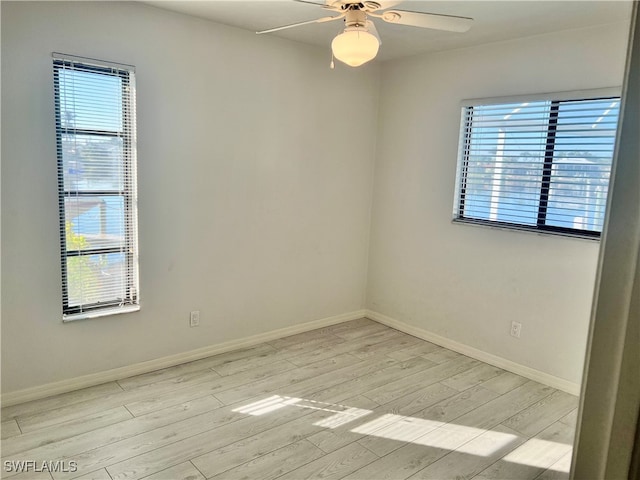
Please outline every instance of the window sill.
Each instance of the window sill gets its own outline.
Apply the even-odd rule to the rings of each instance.
[[[560,237],[569,239],[586,240],[590,242],[599,242],[601,237],[598,237],[590,235],[583,235],[579,233],[573,233],[549,230],[542,230],[534,228],[529,228],[525,226],[509,225],[478,220],[455,218],[451,220],[453,224],[467,225],[471,225],[485,228],[532,234],[535,234],[543,236],[549,236]]]
[[[95,310],[81,313],[65,315],[63,313],[63,323],[65,323],[80,320],[89,319],[119,314],[136,312],[140,310],[140,305],[129,305],[121,307],[115,307]]]

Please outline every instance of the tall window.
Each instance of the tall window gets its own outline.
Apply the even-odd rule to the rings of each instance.
[[[54,54],[53,66],[54,72],[62,276],[63,319],[67,320],[138,310],[138,261],[137,242],[135,124],[135,87],[133,67],[113,64],[63,55]]]
[[[466,106],[463,110],[459,155],[457,192],[454,216],[457,220],[582,236],[599,237],[602,230],[620,105],[619,97],[600,97],[591,99],[549,100]]]

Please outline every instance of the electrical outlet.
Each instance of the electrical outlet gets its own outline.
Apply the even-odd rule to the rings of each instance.
[[[200,325],[200,312],[198,311],[191,311],[190,314],[190,327],[196,327]]]
[[[522,324],[518,322],[512,321],[510,335],[516,338],[520,338],[522,326]]]

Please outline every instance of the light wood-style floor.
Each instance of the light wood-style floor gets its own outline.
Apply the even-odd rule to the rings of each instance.
[[[2,452],[3,478],[30,479],[204,479],[408,479],[559,479],[568,477],[578,398],[402,333],[365,318],[142,375],[2,409]],[[72,461],[77,463],[77,472],[6,473],[6,461],[62,461],[68,471]]]

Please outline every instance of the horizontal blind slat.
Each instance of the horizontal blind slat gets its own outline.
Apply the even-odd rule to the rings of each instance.
[[[138,299],[135,152],[135,95],[133,70],[117,68],[91,60],[86,63],[75,60],[54,59],[54,68],[58,165],[61,253],[63,265],[63,313],[68,314],[89,309],[112,307],[116,305],[137,303]]]
[[[540,212],[548,225],[577,230],[598,231],[602,228],[620,104],[618,97],[559,101],[544,101],[470,106],[463,109],[464,129],[461,133],[459,168],[460,183],[457,216],[528,226],[538,226]],[[544,174],[550,175],[547,181]]]

